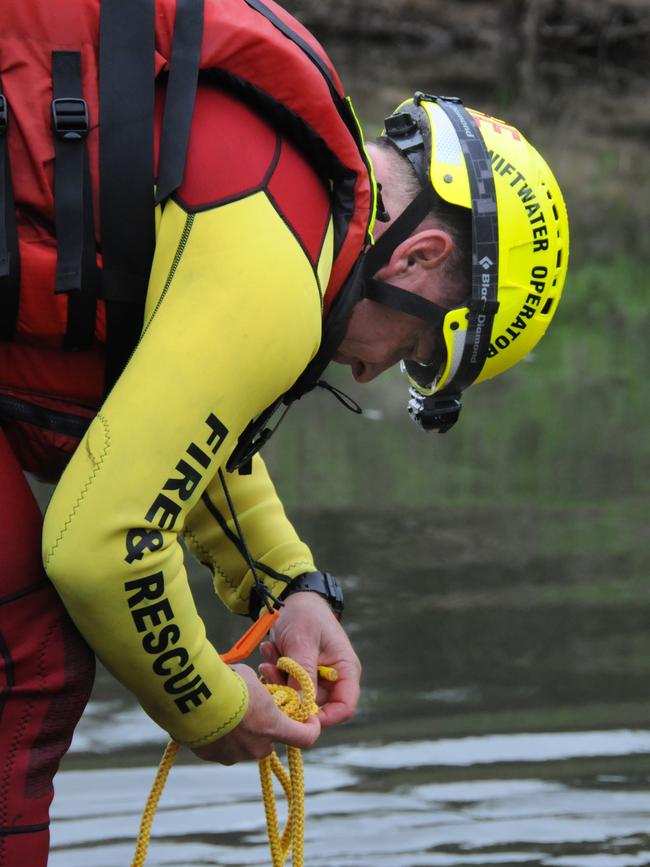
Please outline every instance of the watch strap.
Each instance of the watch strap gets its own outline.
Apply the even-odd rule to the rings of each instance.
[[[331,574],[326,572],[316,571],[314,572],[304,573],[292,581],[280,595],[280,599],[284,600],[296,592],[314,592],[321,596],[328,602],[334,613],[340,617],[344,609],[343,592],[339,584]]]

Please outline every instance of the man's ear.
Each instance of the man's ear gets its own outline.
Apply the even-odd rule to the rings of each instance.
[[[449,233],[441,229],[432,228],[421,230],[411,235],[396,247],[388,263],[377,276],[381,279],[386,279],[392,276],[405,275],[416,267],[423,268],[427,270],[437,268],[447,259],[453,248],[453,241]]]
[[[407,241],[412,241],[412,246],[408,256],[415,262],[425,269],[431,269],[439,267],[449,256],[453,248],[453,241],[449,233],[441,229],[424,229],[411,236]]]

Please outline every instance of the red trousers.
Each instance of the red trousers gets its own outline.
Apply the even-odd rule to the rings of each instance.
[[[0,867],[43,867],[47,864],[49,843],[49,808],[53,795],[52,780],[61,759],[69,747],[73,732],[88,699],[94,678],[94,655],[73,624],[44,572],[41,560],[41,540],[42,518],[37,504],[3,433],[0,428]]]

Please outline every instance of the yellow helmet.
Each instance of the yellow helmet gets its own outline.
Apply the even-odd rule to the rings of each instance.
[[[384,136],[411,164],[423,189],[367,253],[364,271],[367,297],[432,322],[438,334],[436,358],[425,366],[412,361],[402,363],[410,384],[409,412],[425,429],[443,432],[455,423],[460,412],[462,392],[470,385],[498,375],[520,361],[540,341],[556,311],[566,275],[569,249],[568,219],[561,191],[547,163],[515,127],[474,110],[467,110],[456,97],[440,97],[419,93],[399,106],[385,122]],[[448,310],[374,278],[397,244],[411,233],[438,200],[472,211],[472,295],[460,306]]]

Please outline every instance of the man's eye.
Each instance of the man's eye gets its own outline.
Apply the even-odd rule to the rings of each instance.
[[[434,349],[434,342],[430,335],[423,335],[423,337],[416,342],[414,349],[410,358],[415,363],[422,367],[429,367],[433,362],[435,354]]]
[[[409,356],[408,360],[421,366],[428,366],[429,362],[423,355],[423,353],[419,352],[420,347],[417,343],[413,348]]]

